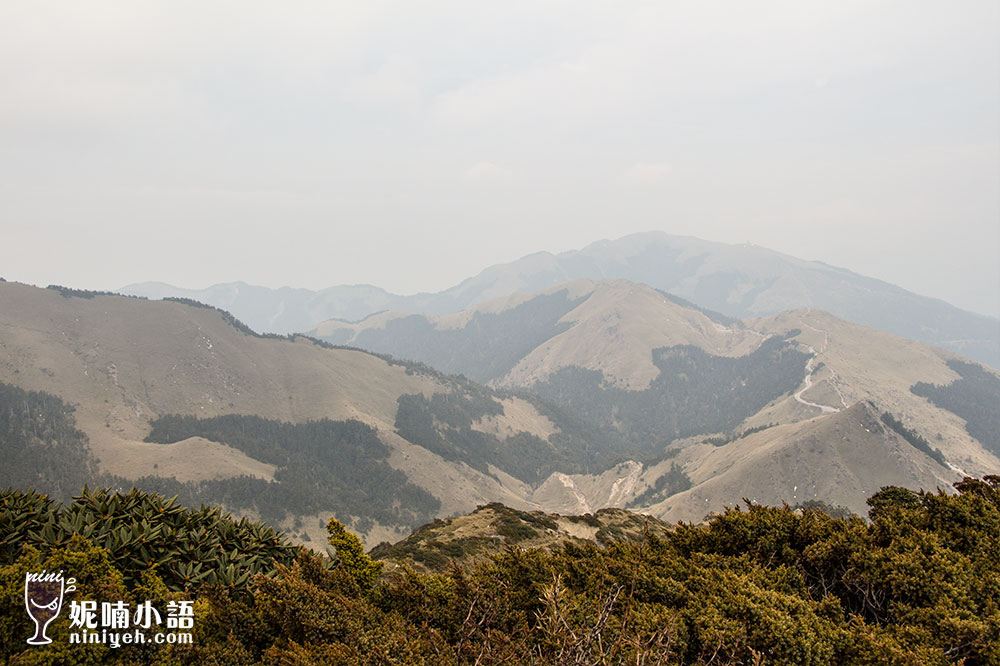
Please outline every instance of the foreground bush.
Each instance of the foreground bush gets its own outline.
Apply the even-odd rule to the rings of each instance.
[[[111,562],[131,585],[152,568],[171,590],[192,590],[206,583],[216,583],[235,589],[246,589],[253,575],[273,571],[276,563],[291,564],[299,549],[282,534],[265,524],[244,519],[235,520],[217,508],[203,506],[198,510],[185,508],[172,499],[134,489],[124,493],[86,489],[66,507],[32,491],[7,490],[0,493],[0,563],[11,563],[26,544],[47,552],[65,545],[74,537],[82,537],[107,552]]]
[[[337,561],[306,551],[253,577],[245,592],[217,583],[175,592],[163,584],[156,567],[129,583],[108,551],[76,536],[67,544],[24,548],[13,562],[1,568],[0,656],[14,663],[318,664],[792,664],[1000,665],[1000,476],[960,482],[956,496],[886,487],[870,499],[871,519],[835,519],[819,510],[753,506],[728,510],[704,525],[681,525],[666,537],[585,547],[569,545],[554,552],[511,549],[466,569],[454,567],[445,574],[423,575],[404,568],[379,574],[379,564],[360,552],[359,543],[334,520],[329,527]],[[189,647],[70,650],[57,639],[68,621],[61,615],[53,624],[54,645],[30,649],[23,643],[31,628],[22,608],[24,572],[44,567],[80,571],[80,592],[94,598],[195,596],[195,644]]]

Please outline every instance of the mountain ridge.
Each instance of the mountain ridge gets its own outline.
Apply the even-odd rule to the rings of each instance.
[[[779,486],[787,497],[815,484],[806,496],[863,512],[864,493],[873,483],[949,487],[962,471],[979,474],[1000,469],[1000,461],[971,436],[962,417],[910,391],[921,381],[939,393],[959,380],[961,366],[949,367],[954,355],[808,309],[728,324],[645,285],[611,280],[552,286],[539,294],[512,294],[468,312],[442,317],[446,334],[460,336],[440,348],[480,351],[465,358],[489,362],[489,351],[510,352],[517,363],[548,343],[551,347],[507,388],[495,389],[420,365],[303,338],[258,335],[225,312],[184,302],[164,302],[0,283],[0,382],[54,394],[76,407],[77,426],[90,437],[89,446],[106,471],[165,490],[182,487],[163,483],[215,483],[252,499],[276,492],[269,479],[305,490],[317,482],[349,506],[358,506],[359,494],[349,475],[315,476],[334,463],[349,474],[356,454],[405,494],[436,499],[421,515],[450,516],[496,500],[521,511],[592,512],[612,505],[683,520],[698,520],[730,499],[738,483],[741,496],[764,498]],[[398,510],[384,505],[374,512],[338,516],[360,530],[369,544],[402,538],[418,519],[372,519]],[[311,508],[289,516],[283,525],[305,539],[322,537]],[[542,322],[522,349],[514,322]],[[807,466],[777,484],[787,454]],[[317,444],[315,433],[329,431],[338,448],[329,455]],[[913,433],[912,439],[880,424],[885,413]],[[470,333],[508,342],[508,346],[461,342]],[[308,492],[288,495],[288,500],[310,508]],[[961,400],[978,399],[975,391],[964,385]],[[557,375],[567,369],[577,377],[566,383]],[[974,381],[1000,382],[994,371]],[[506,320],[519,307],[530,316]],[[826,470],[836,483],[820,486]],[[550,391],[529,392],[546,383]]]
[[[755,245],[731,245],[653,231],[592,243],[581,249],[557,253],[540,251],[506,263],[493,265],[441,292],[400,296],[370,285],[338,286],[315,292],[285,288],[288,292],[245,285],[242,297],[233,295],[233,285],[218,285],[202,290],[178,290],[169,295],[185,296],[230,310],[256,330],[284,333],[306,331],[320,322],[335,318],[354,322],[381,310],[402,310],[431,315],[450,314],[516,291],[535,291],[574,279],[624,279],[652,286],[728,316],[744,319],[805,307],[826,310],[842,318],[919,341],[941,346],[996,368],[1000,367],[1000,319],[956,308],[942,300],[919,295],[892,284],[822,262],[804,260]],[[163,286],[142,283],[125,286],[121,292],[137,295],[163,294]]]
[[[75,425],[88,436],[88,447],[104,472],[124,479],[173,478],[180,483],[255,477],[264,482],[277,475],[274,464],[253,456],[251,447],[237,445],[240,438],[221,440],[204,436],[204,431],[187,432],[177,441],[146,441],[154,421],[175,414],[197,419],[196,428],[210,428],[215,418],[250,416],[271,422],[270,428],[328,420],[360,423],[353,437],[370,440],[367,447],[385,447],[384,462],[436,498],[445,514],[470,510],[480,503],[498,501],[524,508],[535,508],[496,476],[474,469],[460,460],[448,460],[398,435],[395,423],[400,396],[450,396],[458,402],[464,401],[461,385],[435,371],[381,358],[361,350],[327,348],[316,341],[256,336],[217,310],[187,304],[33,287],[5,281],[0,284],[0,382],[59,397],[74,409]],[[493,411],[492,428],[516,434],[532,427],[532,406],[519,405],[516,422],[508,420],[502,403]],[[404,536],[415,524],[383,524],[364,531],[373,542]],[[323,530],[303,517],[302,532],[321,539]],[[478,440],[481,447],[500,447],[500,440],[484,433]],[[459,436],[443,426],[432,430],[447,443]],[[472,388],[484,392],[487,404],[494,399],[488,389]],[[364,428],[372,428],[376,442]],[[323,509],[336,514],[336,506]]]
[[[948,486],[959,472],[986,474],[1000,467],[992,441],[973,438],[963,417],[930,402],[912,389],[919,385],[948,387],[961,378],[950,364],[963,362],[950,352],[836,318],[821,310],[803,309],[723,325],[702,311],[672,301],[648,286],[618,280],[576,281],[535,292],[497,299],[457,314],[438,317],[386,312],[355,324],[330,322],[312,332],[322,337],[400,355],[417,350],[419,360],[479,379],[495,385],[533,393],[568,410],[589,415],[588,426],[597,429],[606,442],[623,436],[635,445],[659,436],[677,454],[692,446],[697,456],[681,455],[670,462],[638,459],[640,480],[618,500],[628,503],[655,485],[680,461],[684,470],[702,457],[744,457],[742,440],[786,450],[802,423],[818,417],[823,424],[812,429],[837,438],[835,424],[861,404],[872,403],[876,422],[887,413],[930,442],[924,449],[942,448],[947,465],[936,467],[902,445],[902,439],[879,424],[879,437],[869,438],[871,446],[887,446],[924,462],[893,467],[901,483]],[[508,344],[517,335],[519,316],[505,322],[504,314],[564,292],[565,300],[543,302],[553,313],[540,319],[560,325],[502,372],[494,375],[477,367],[479,356],[456,354],[461,349],[489,350],[499,330]],[[550,479],[531,496],[561,511],[582,512],[607,505],[611,484],[634,473],[623,468],[619,476],[565,474]],[[747,403],[745,412],[734,411],[740,403],[739,382],[775,374],[780,364],[771,355],[756,375],[743,375],[726,358],[743,363],[764,347],[801,354],[788,368],[795,374],[776,386],[767,405]],[[822,499],[854,507],[873,489],[849,480],[863,474],[864,460],[856,455],[843,479],[855,489]],[[700,426],[700,436],[681,430],[669,436],[670,422],[659,423],[654,416],[663,409],[679,417],[688,410]],[[687,403],[698,394],[710,411],[716,404],[732,413],[719,422],[724,432],[714,433],[702,414]],[[1000,384],[996,371],[982,370],[983,380]],[[677,512],[670,506],[680,498],[649,510]],[[487,326],[479,315],[484,312],[498,320]],[[683,519],[699,518],[691,505]],[[682,379],[663,384],[665,373]],[[727,465],[711,467],[721,475]],[[663,387],[645,396],[655,384]],[[752,383],[757,394],[764,386]],[[447,342],[436,345],[435,335]]]

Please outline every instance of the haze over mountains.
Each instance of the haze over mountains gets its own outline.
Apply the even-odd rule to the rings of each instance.
[[[259,336],[222,311],[202,306],[0,282],[0,382],[24,391],[45,391],[76,407],[74,416],[97,470],[156,490],[175,491],[275,521],[305,539],[321,536],[318,518],[333,513],[364,535],[368,545],[400,537],[430,517],[454,515],[495,500],[519,509],[585,513],[607,506],[635,508],[669,520],[696,520],[744,496],[767,503],[821,501],[864,512],[864,499],[884,484],[946,489],[964,473],[979,475],[1000,471],[1000,429],[993,409],[1000,398],[1000,376],[953,354],[809,309],[740,321],[700,308],[654,288],[622,280],[577,280],[533,293],[507,295],[460,313],[438,317],[388,312],[353,325],[329,321],[314,332],[338,344],[362,345],[428,364],[396,361],[355,349],[329,348],[308,339]],[[487,385],[437,371],[459,372]]]
[[[920,382],[944,386],[961,379],[962,362],[952,354],[807,308],[743,322],[698,309],[653,288],[620,280],[595,282],[580,280],[532,294],[516,294],[455,315],[432,317],[402,313],[383,313],[354,324],[330,320],[312,332],[329,341],[415,359],[501,387],[526,390],[579,415],[606,443],[624,439],[623,449],[640,450],[650,442],[708,443],[681,451],[678,461],[699,459],[693,467],[705,470],[699,481],[709,482],[733,466],[731,457],[748,439],[753,454],[736,466],[743,481],[754,457],[776,455],[765,463],[772,475],[781,457],[800,462],[816,457],[799,470],[824,469],[809,482],[817,482],[848,457],[851,481],[840,478],[841,491],[818,493],[851,506],[869,484],[858,477],[879,466],[874,462],[893,433],[878,423],[884,413],[894,413],[944,452],[944,459],[919,471],[906,467],[922,483],[946,483],[958,468],[986,470],[1000,466],[1000,435],[997,431],[976,441],[958,416],[932,404],[911,389]],[[856,437],[870,442],[850,453],[798,448],[801,440],[833,438],[835,451],[847,435],[840,432],[864,422],[876,423],[857,430]],[[979,409],[990,410],[1000,399],[995,387],[979,397]],[[777,478],[748,485],[768,494],[785,484]],[[899,448],[896,462],[914,458]],[[698,438],[698,433],[725,435]],[[789,473],[785,480],[805,477]],[[854,491],[840,492],[853,483]]]
[[[585,248],[556,255],[542,251],[506,264],[495,265],[443,292],[399,296],[369,285],[339,286],[316,292],[303,289],[271,289],[235,283],[187,291],[160,283],[143,283],[126,286],[121,292],[155,298],[180,295],[228,310],[257,331],[283,333],[305,331],[328,319],[356,321],[381,310],[400,310],[431,315],[450,314],[517,291],[533,291],[574,279],[625,279],[657,288],[733,318],[761,317],[799,308],[822,309],[841,318],[932,345],[936,345],[997,368],[1000,364],[1000,320],[956,308],[942,301],[914,294],[891,284],[818,262],[801,260],[757,246],[724,244],[652,232],[591,244]]]
[[[323,532],[317,521],[334,513],[374,539],[400,537],[440,512],[447,516],[493,500],[526,506],[518,481],[513,492],[486,467],[518,448],[484,432],[477,434],[478,461],[443,457],[398,435],[396,424],[399,398],[405,395],[418,402],[425,396],[468,407],[482,391],[490,412],[488,428],[470,422],[465,429],[441,425],[420,431],[423,438],[438,436],[442,448],[479,429],[499,431],[503,440],[524,432],[522,447],[542,446],[538,438],[559,427],[522,400],[493,401],[489,389],[469,387],[431,371],[390,362],[359,350],[326,349],[308,340],[258,337],[211,308],[65,290],[43,289],[0,282],[0,381],[27,391],[44,391],[70,404],[96,466],[103,472],[129,481],[151,476],[199,484],[203,497],[237,510],[307,517],[292,504],[302,504],[314,518],[302,527],[303,534]],[[316,437],[284,433],[281,424],[306,424],[324,419],[334,423],[319,435],[319,450],[309,452]],[[332,495],[337,501],[322,500],[314,513],[312,500],[287,494],[298,489],[321,498]],[[242,478],[239,489],[219,484],[219,480]],[[277,492],[269,509],[259,502],[264,495]],[[172,415],[191,417],[178,423],[164,418]],[[23,470],[25,484],[32,485],[31,470]],[[316,472],[332,465],[325,476]]]

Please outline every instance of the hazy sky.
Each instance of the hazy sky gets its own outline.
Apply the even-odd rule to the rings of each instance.
[[[989,1],[586,2],[582,1],[328,2],[51,2],[5,0],[0,6],[0,276],[19,281],[107,289],[150,279],[195,288],[226,280],[313,288],[366,281],[402,293],[445,288],[487,266],[536,251],[577,249],[595,240],[653,229],[733,243],[751,242],[801,257],[826,261],[988,314],[1000,315],[1000,5]]]

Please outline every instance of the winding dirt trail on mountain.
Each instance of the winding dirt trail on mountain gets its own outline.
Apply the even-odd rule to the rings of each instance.
[[[840,412],[842,409],[830,406],[818,404],[804,399],[802,395],[813,387],[812,376],[815,369],[816,360],[820,353],[826,352],[829,342],[829,337],[827,332],[802,322],[802,325],[818,333],[822,333],[824,337],[823,345],[819,353],[811,345],[807,347],[812,356],[807,363],[805,368],[804,387],[793,395],[794,399],[801,404],[811,407],[820,409],[823,414],[828,414]],[[829,383],[833,389],[839,396],[844,408],[848,406],[841,393],[833,380]],[[831,367],[830,371],[833,379],[836,379],[836,374]]]
[[[796,401],[807,406],[820,409],[822,413],[827,414],[840,412],[839,408],[832,407],[811,402],[804,399],[802,395],[812,387],[812,374],[814,370],[814,364],[817,357],[817,353],[813,347],[809,346],[808,348],[812,356],[807,363],[805,368],[806,372],[804,379],[805,386],[793,396]]]

